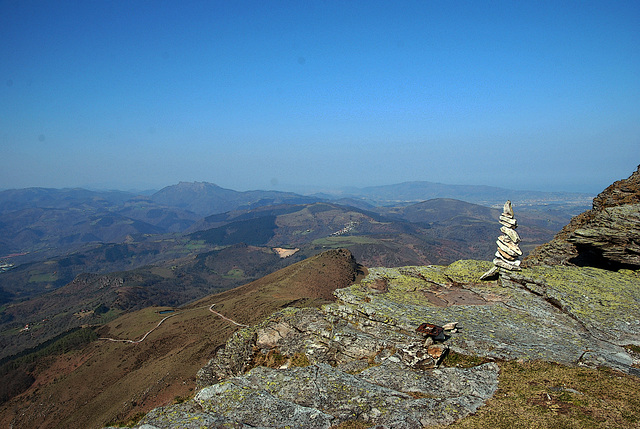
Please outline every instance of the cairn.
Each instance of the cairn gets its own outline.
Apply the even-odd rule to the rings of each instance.
[[[500,231],[504,234],[499,236],[496,242],[497,248],[493,262],[494,266],[489,271],[482,275],[480,279],[483,280],[498,274],[501,268],[511,271],[515,271],[520,270],[520,262],[519,257],[522,256],[522,252],[519,248],[520,237],[515,230],[517,227],[517,222],[515,218],[511,202],[508,200],[503,207],[503,211],[499,219],[501,226]]]

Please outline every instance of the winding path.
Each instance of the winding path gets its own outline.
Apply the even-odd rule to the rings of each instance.
[[[165,317],[159,321],[157,325],[146,333],[143,337],[138,340],[120,339],[105,337],[97,338],[100,340],[115,342],[123,342],[131,344],[136,344],[140,343],[146,339],[148,335],[158,328],[163,322],[169,318],[177,315],[183,312],[175,313]],[[225,316],[218,312],[213,310],[214,304],[208,307],[210,312],[229,322],[241,327],[248,327],[248,325],[242,324],[235,321]],[[199,307],[192,310],[203,308],[205,307]]]
[[[214,311],[213,308],[215,304],[213,304],[209,307],[209,311],[215,314],[223,319],[228,321],[238,326],[244,327],[248,327],[248,325],[238,323],[231,319],[230,319],[223,315],[218,312]]]
[[[169,318],[181,313],[175,313],[168,316],[167,316],[160,321],[159,321],[157,325],[145,334],[141,339],[137,340],[126,340],[122,339],[106,338],[98,338],[99,340],[103,340],[115,342],[125,342],[133,344],[137,344],[140,343],[145,340],[148,335],[160,326],[163,322]]]

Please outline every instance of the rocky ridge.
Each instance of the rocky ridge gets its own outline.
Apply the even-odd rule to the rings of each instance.
[[[623,346],[630,344],[640,345],[640,272],[628,270],[613,272],[596,268],[566,267],[536,267],[505,273],[496,281],[480,282],[478,277],[493,264],[480,261],[459,261],[448,266],[432,266],[372,269],[362,282],[335,292],[337,301],[317,309],[285,309],[275,313],[258,325],[238,331],[198,374],[199,391],[194,398],[181,404],[156,409],[143,418],[138,428],[201,427],[298,427],[327,428],[352,420],[364,421],[372,427],[416,428],[431,424],[448,424],[473,412],[497,390],[499,368],[494,361],[518,359],[551,361],[569,365],[606,366],[637,375],[640,360]],[[438,368],[439,359],[449,351],[483,358],[487,363],[471,368]],[[449,330],[443,342],[426,339],[415,330],[424,322],[441,325],[457,321],[457,331]]]
[[[577,216],[556,235],[553,240],[535,249],[523,262],[524,266],[547,265],[563,265],[594,266],[610,269],[629,268],[636,269],[640,268],[640,165],[629,178],[615,182],[594,198],[592,209]]]

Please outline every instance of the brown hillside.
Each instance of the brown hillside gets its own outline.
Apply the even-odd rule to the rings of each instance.
[[[170,403],[192,394],[195,387],[195,374],[239,326],[212,313],[209,307],[240,324],[253,324],[280,308],[287,306],[310,306],[331,300],[333,290],[348,286],[355,281],[360,269],[348,250],[338,249],[328,251],[290,266],[244,286],[205,298],[169,313],[160,313],[167,308],[148,308],[122,316],[97,330],[99,336],[105,338],[137,340],[156,327],[142,342],[136,344],[103,340],[95,341],[82,349],[59,356],[42,359],[33,367],[27,368],[36,380],[28,390],[8,401],[0,407],[0,427],[29,428],[98,428],[110,423],[125,422],[157,406]],[[171,317],[158,326],[159,322],[167,316]]]
[[[336,249],[325,252],[283,269],[240,287],[202,299],[188,306],[190,308],[214,304],[217,311],[235,315],[241,323],[249,325],[254,323],[276,310],[287,306],[314,305],[334,300],[333,290],[353,285],[359,270],[364,269],[358,265],[349,251],[345,249]]]

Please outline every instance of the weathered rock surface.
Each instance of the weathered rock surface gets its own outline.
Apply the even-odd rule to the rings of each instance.
[[[571,365],[606,366],[638,375],[634,359],[623,346],[630,344],[640,345],[640,272],[628,270],[613,272],[596,268],[541,266],[503,274],[497,281],[480,283],[477,278],[493,264],[479,261],[459,261],[446,267],[438,266],[370,269],[369,275],[360,283],[335,292],[337,301],[320,309],[283,309],[258,325],[238,331],[198,375],[200,390],[193,399],[181,404],[154,410],[141,421],[139,428],[200,427],[294,427],[327,428],[349,420],[365,421],[372,427],[413,428],[428,424],[448,424],[475,411],[496,391],[499,367],[492,362],[472,368],[437,368],[437,362],[447,349],[492,360],[506,359],[545,360]],[[448,327],[446,341],[432,343],[415,331],[424,322]],[[274,368],[259,367],[255,363],[268,361],[271,356]]]
[[[622,346],[629,344],[640,344],[640,278],[635,271],[612,272],[595,268],[563,267],[539,267],[506,274],[499,281],[480,285],[469,278],[477,279],[490,263],[474,261],[459,261],[447,267],[416,267],[371,270],[370,278],[379,276],[387,278],[389,290],[384,296],[372,294],[363,286],[354,286],[336,291],[339,301],[326,309],[336,308],[344,314],[348,314],[362,325],[375,321],[409,329],[427,319],[437,324],[453,320],[458,321],[458,331],[446,343],[457,352],[500,359],[540,359],[567,364],[605,365],[628,372],[632,371],[632,358]],[[432,305],[437,299],[445,301],[446,305]]]
[[[234,377],[199,391],[195,398],[187,403],[156,409],[143,419],[139,428],[207,427],[260,428],[290,427],[305,428],[328,428],[343,421],[358,420],[370,422],[378,427],[415,428],[430,424],[453,422],[478,408],[497,388],[498,366],[493,362],[469,369],[448,368],[424,372],[414,372],[396,359],[388,359],[381,364],[353,375],[324,363],[287,370],[258,367],[242,376]]]
[[[574,262],[578,265],[584,265],[600,259],[615,262],[621,265],[628,266],[640,267],[640,204],[632,204],[623,206],[606,208],[596,212],[589,223],[576,229],[566,241],[573,244],[578,251],[578,255]]]
[[[329,311],[290,308],[276,313],[259,325],[237,332],[228,344],[235,352],[231,353],[222,350],[198,375],[199,384],[203,387],[223,379],[212,386],[205,387],[187,404],[156,410],[141,422],[158,428],[171,427],[170,421],[188,421],[191,417],[219,421],[224,417],[238,424],[246,424],[252,427],[293,427],[326,428],[347,420],[363,420],[382,427],[414,428],[429,424],[450,423],[474,411],[488,399],[497,388],[498,366],[492,363],[469,369],[449,368],[431,370],[447,348],[439,343],[426,345],[424,337],[415,333],[415,329],[405,330],[392,325],[373,322],[365,329]],[[225,378],[226,374],[238,369],[236,361],[249,362],[258,354],[266,355],[274,350],[284,358],[280,369],[257,367],[244,374],[248,364],[234,377]],[[306,367],[295,367],[295,356],[305,356]]]
[[[562,265],[595,266],[609,269],[630,268],[635,269],[640,268],[640,166],[628,179],[617,181],[594,198],[592,209],[573,218],[550,242],[535,249],[524,261],[524,266],[545,265]]]

